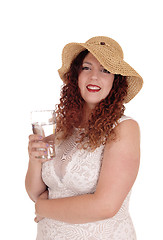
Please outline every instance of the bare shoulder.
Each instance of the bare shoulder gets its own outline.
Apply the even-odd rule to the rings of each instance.
[[[128,120],[125,120],[121,122],[116,126],[115,131],[115,132],[117,136],[117,141],[123,142],[124,141],[130,141],[139,140],[140,138],[140,129],[138,124],[135,120],[131,119],[126,119]]]
[[[118,124],[115,129],[116,133],[123,134],[125,133],[125,136],[127,133],[127,136],[132,135],[134,132],[140,135],[140,131],[138,123],[133,119],[127,119],[123,121]]]

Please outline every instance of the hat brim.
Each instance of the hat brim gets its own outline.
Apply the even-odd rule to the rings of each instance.
[[[128,90],[127,95],[125,99],[125,103],[129,102],[131,99],[135,97],[142,87],[143,85],[143,80],[141,76],[126,62],[120,57],[114,55],[114,52],[112,52],[112,49],[107,46],[96,45],[85,43],[68,43],[64,48],[62,54],[62,66],[58,71],[60,76],[64,83],[66,83],[65,75],[69,70],[72,62],[76,57],[79,53],[86,49],[95,56],[98,61],[100,62],[103,67],[113,74],[119,74],[127,77],[128,86]]]

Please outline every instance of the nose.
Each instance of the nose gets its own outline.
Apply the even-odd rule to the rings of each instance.
[[[92,69],[90,77],[92,80],[97,80],[98,78],[98,70],[94,69]]]

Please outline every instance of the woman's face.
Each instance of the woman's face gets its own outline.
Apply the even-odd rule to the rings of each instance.
[[[96,106],[96,104],[107,97],[112,87],[114,79],[114,74],[112,74],[105,69],[91,53],[88,53],[84,59],[83,62],[78,78],[78,84],[82,98],[85,100],[86,106],[92,109]]]

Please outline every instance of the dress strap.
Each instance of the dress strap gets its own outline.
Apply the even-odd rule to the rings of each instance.
[[[124,115],[118,120],[118,123],[122,123],[121,122],[126,120],[133,119],[131,117]]]

